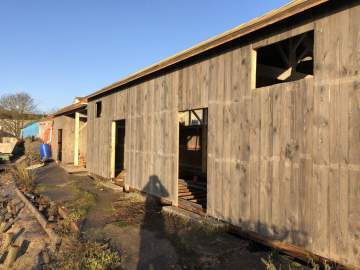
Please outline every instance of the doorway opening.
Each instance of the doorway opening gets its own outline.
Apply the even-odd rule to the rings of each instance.
[[[179,113],[179,178],[178,185],[179,207],[201,214],[205,213],[207,201],[207,147],[208,113],[207,108],[184,111]]]
[[[63,135],[63,131],[62,129],[58,129],[58,144],[57,159],[58,161],[62,161],[62,149]]]
[[[125,172],[125,132],[126,128],[125,119],[121,119],[123,120],[114,121],[113,124],[113,176],[115,183],[121,186],[125,185],[124,184]]]

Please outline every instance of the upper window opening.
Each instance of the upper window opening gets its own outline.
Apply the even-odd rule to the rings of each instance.
[[[97,118],[101,117],[102,113],[102,102],[100,101],[98,102],[96,102],[96,116]]]
[[[272,85],[285,82],[293,81],[305,78],[313,75],[314,63],[314,31],[310,31],[263,47],[256,50],[256,87],[260,87]]]

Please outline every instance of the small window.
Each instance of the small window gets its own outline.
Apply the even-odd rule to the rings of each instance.
[[[96,116],[97,118],[101,117],[102,111],[102,102],[100,101],[98,102],[96,102]]]
[[[313,76],[314,62],[314,31],[310,31],[263,47],[256,50],[256,87],[262,87],[276,84],[286,82],[298,80],[308,77]]]

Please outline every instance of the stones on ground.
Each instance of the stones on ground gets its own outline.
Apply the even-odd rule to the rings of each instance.
[[[46,249],[44,249],[41,253],[43,263],[45,264],[49,264],[50,262],[50,255],[48,250]]]
[[[14,225],[18,219],[19,212],[23,209],[24,205],[20,200],[16,199],[12,199],[8,196],[0,196],[0,233],[3,235],[0,250],[0,254],[1,258],[0,261],[3,262],[6,267],[10,267],[16,259],[19,249],[21,245],[17,245],[13,244],[15,236],[14,232],[6,232]]]
[[[12,266],[12,265],[15,261],[17,257],[18,253],[20,249],[20,247],[21,246],[12,244],[13,245],[10,245],[7,256],[6,257],[5,262],[4,264],[8,267]]]
[[[8,233],[6,233],[2,244],[1,247],[1,253],[5,252],[7,249],[11,244],[14,238],[14,233],[10,232]]]
[[[32,194],[25,192],[24,191],[24,195],[29,199],[32,201],[36,200],[35,199],[35,196]]]

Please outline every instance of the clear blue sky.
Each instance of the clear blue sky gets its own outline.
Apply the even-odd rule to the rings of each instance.
[[[214,36],[287,3],[287,0],[254,0],[250,1],[228,0],[111,0],[0,0],[0,95],[22,91],[28,92],[34,97],[42,110],[59,108],[72,102],[73,96],[84,96],[127,75]]]

